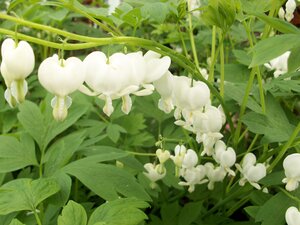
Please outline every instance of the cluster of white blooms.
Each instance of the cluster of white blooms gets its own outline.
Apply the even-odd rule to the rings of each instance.
[[[286,183],[286,187],[285,185],[286,190],[291,191],[293,191],[297,189],[299,185],[300,179],[300,155],[299,153],[295,153],[290,155],[289,155],[284,159],[283,163],[283,167],[285,172],[285,176],[287,176],[281,181],[284,183]]]
[[[14,107],[17,103],[21,103],[25,98],[26,93],[27,95],[28,87],[25,78],[30,75],[34,68],[35,60],[33,50],[29,44],[24,41],[16,42],[12,39],[8,39],[4,40],[2,44],[1,49],[2,60],[0,69],[6,85],[7,89],[5,90],[4,97],[11,107]]]
[[[288,0],[285,5],[285,11],[282,6],[281,9],[280,7],[278,14],[279,18],[284,19],[289,22],[294,18],[294,12],[296,8],[297,4],[296,6],[296,1],[294,0]]]
[[[215,150],[213,156],[216,162],[216,165],[210,162],[205,163],[204,165],[198,164],[198,156],[196,152],[192,149],[188,149],[183,145],[177,145],[174,151],[174,155],[170,155],[169,151],[163,151],[159,148],[156,153],[160,163],[157,165],[150,163],[145,164],[145,168],[147,171],[147,173],[143,173],[152,181],[151,187],[155,187],[153,184],[158,180],[163,178],[166,173],[163,163],[169,158],[172,160],[176,168],[176,175],[182,178],[182,181],[179,182],[179,185],[188,186],[188,191],[192,193],[195,189],[195,185],[199,184],[208,183],[208,189],[211,190],[214,188],[214,183],[223,181],[227,174],[235,177],[235,172],[230,169],[234,164],[236,160],[236,156],[235,152],[231,147],[227,148],[225,144],[219,140],[215,147]]]
[[[300,223],[300,213],[298,209],[295,207],[293,206],[288,208],[285,214],[285,218],[287,225],[299,225]]]
[[[82,62],[79,58],[73,57],[66,59],[61,58],[56,54],[44,60],[40,65],[38,69],[38,78],[41,84],[46,90],[55,95],[51,102],[53,109],[53,115],[55,119],[61,121],[65,119],[72,101],[68,95],[77,90],[91,96],[96,96],[105,101],[105,105],[103,109],[104,113],[109,117],[114,110],[112,102],[113,99],[122,98],[122,111],[127,114],[130,112],[132,104],[130,94],[141,96],[150,95],[154,91],[154,87],[152,83],[161,78],[165,74],[169,74],[168,70],[171,62],[170,58],[167,56],[162,57],[158,54],[152,51],[148,51],[144,56],[142,52],[137,52],[126,54],[120,53],[116,53],[108,57],[103,53],[99,51],[91,52]],[[6,39],[3,43],[1,49],[2,56],[1,73],[4,78],[7,88],[5,92],[5,98],[12,107],[24,100],[28,89],[25,79],[34,69],[34,54],[30,45],[23,40],[16,44],[13,39]]]
[[[131,109],[132,104],[130,94],[141,96],[150,95],[154,90],[152,83],[159,79],[168,72],[168,69],[171,63],[170,57],[166,56],[160,58],[160,54],[150,51],[148,51],[144,56],[141,51],[127,54],[120,53],[116,53],[108,57],[103,53],[99,51],[96,51],[89,54],[83,61],[86,69],[86,76],[85,83],[92,89],[92,93],[86,87],[82,86],[80,90],[89,95],[97,96],[101,99],[105,100],[105,105],[103,110],[106,115],[110,116],[114,109],[112,103],[112,99],[122,98],[123,103],[122,106],[122,111],[127,114],[128,114]]]
[[[157,91],[161,96],[158,105],[160,109],[167,113],[171,112],[175,107],[174,116],[176,120],[175,124],[182,126],[186,129],[196,134],[196,139],[198,143],[203,143],[204,150],[201,154],[211,156],[213,152],[213,145],[224,136],[220,132],[220,131],[225,122],[225,116],[222,108],[211,105],[210,98],[210,91],[207,85],[203,82],[194,80],[184,76],[175,76],[168,72],[153,84]]]
[[[266,165],[262,163],[256,163],[256,156],[252,153],[247,153],[244,157],[242,161],[242,165],[236,164],[236,168],[240,171],[241,175],[241,180],[240,178],[239,185],[244,186],[246,182],[249,182],[255,188],[260,190],[261,188],[259,184],[257,182],[266,176]]]
[[[271,70],[274,70],[274,77],[277,78],[279,76],[288,72],[288,59],[290,55],[290,53],[292,52],[288,51],[283,54],[273,59],[268,63],[263,64],[266,65],[264,66]]]

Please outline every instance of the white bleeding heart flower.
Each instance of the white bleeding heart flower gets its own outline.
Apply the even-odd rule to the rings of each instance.
[[[130,67],[131,63],[129,57],[122,53],[116,53],[111,56],[107,58],[105,54],[99,51],[96,51],[89,54],[83,61],[86,67],[86,77],[85,81],[90,88],[94,91],[95,95],[98,95],[100,98],[105,100],[105,105],[103,110],[106,115],[110,116],[114,109],[112,103],[112,99],[121,97],[120,92],[127,88],[127,81],[130,80],[130,75],[131,71]],[[131,107],[130,103],[126,107]],[[138,86],[134,89],[137,90]]]
[[[274,70],[274,77],[276,78],[281,75],[287,73],[288,69],[288,59],[290,55],[290,53],[292,52],[288,51],[283,54],[273,59],[268,63],[264,64],[265,66],[266,67],[271,70]]]
[[[149,51],[145,53],[144,57],[146,64],[146,75],[144,78],[143,83],[146,84],[151,83],[161,78],[168,70],[170,66],[171,62],[171,61],[170,57],[166,56],[165,56],[161,58],[161,55],[153,51]]]
[[[289,22],[294,18],[294,12],[296,8],[297,7],[296,2],[295,0],[289,0],[286,2],[285,9],[285,10],[281,7],[279,10],[278,14],[279,18],[284,19]]]
[[[214,188],[214,183],[217,182],[222,182],[226,175],[226,171],[221,167],[216,167],[211,163],[209,162],[204,165],[206,169],[206,175],[209,181],[208,185],[208,189],[211,190],[215,189]]]
[[[25,78],[29,76],[32,71],[33,71],[35,62],[34,53],[32,47],[25,41],[21,41],[17,43],[12,39],[8,38],[3,41],[1,48],[2,61],[0,67],[1,73],[5,81],[7,88],[4,95],[5,98],[11,107],[15,106],[16,104],[24,101],[26,95],[28,90],[27,83]]]
[[[248,182],[254,187],[259,190],[261,189],[260,185],[257,182],[266,176],[266,167],[264,164],[260,163],[256,163],[256,158],[254,154],[252,153],[247,153],[244,158],[241,167],[239,164],[235,164],[236,168],[240,171],[241,175],[241,180],[240,178],[239,184],[242,186],[244,186],[246,182]]]
[[[217,163],[219,163],[222,168],[231,175],[234,176],[235,176],[235,172],[229,168],[231,167],[235,164],[236,160],[236,154],[233,148],[229,147],[227,148],[224,142],[220,140],[218,140],[215,145],[215,152],[213,156],[213,157]]]
[[[151,182],[150,186],[152,187],[150,188],[154,188],[156,187],[156,183],[155,182],[164,178],[166,174],[166,170],[164,166],[161,164],[156,165],[151,163],[146,163],[144,166],[144,167],[147,172],[143,172],[143,173]]]
[[[202,165],[198,165],[197,167],[193,167],[186,169],[184,169],[184,171],[181,176],[183,177],[185,181],[183,181],[179,182],[179,185],[185,186],[189,186],[188,190],[189,192],[193,192],[195,189],[195,185],[198,184],[206,183],[208,179],[204,179],[204,178],[206,174],[206,168]]]
[[[187,150],[186,150],[185,146],[181,145],[177,145],[174,150],[175,154],[174,157],[172,154],[170,157],[174,163],[177,167],[181,167],[183,162],[183,160]]]
[[[285,214],[285,218],[287,225],[299,225],[300,223],[300,213],[299,211],[296,207],[292,206],[288,208]]]
[[[160,110],[164,111],[166,113],[170,113],[174,108],[173,99],[172,99],[174,87],[173,86],[173,77],[174,77],[168,70],[161,78],[153,82],[153,84],[156,90],[160,95],[161,97],[159,100],[158,106]]]
[[[183,158],[182,164],[182,168],[184,168],[188,169],[196,166],[198,162],[198,157],[197,153],[193,150],[192,149],[188,149]]]
[[[170,152],[167,150],[157,149],[156,151],[156,155],[159,160],[160,163],[162,164],[166,162],[170,157]]]
[[[77,90],[83,83],[85,79],[85,68],[82,61],[75,57],[71,57],[65,60],[60,58],[56,54],[44,60],[40,65],[38,71],[38,77],[39,81],[44,88],[51,93],[55,95],[51,102],[51,106],[53,107],[53,115],[56,120],[61,121],[65,119],[67,115],[67,111],[70,106],[72,102],[70,97],[68,95]]]
[[[287,176],[281,181],[284,183],[286,183],[286,190],[291,191],[295,190],[298,188],[300,180],[300,155],[299,153],[296,153],[289,155],[284,159],[283,163],[283,167],[285,172],[285,176]]]

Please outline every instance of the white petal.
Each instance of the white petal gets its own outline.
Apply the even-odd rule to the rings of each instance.
[[[285,214],[285,219],[288,225],[299,225],[300,223],[300,213],[298,209],[295,207],[293,206],[288,208]]]

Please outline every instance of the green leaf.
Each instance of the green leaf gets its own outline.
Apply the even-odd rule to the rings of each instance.
[[[259,134],[265,134],[264,141],[269,142],[267,143],[274,142],[278,142],[287,141],[294,130],[294,126],[290,124],[283,110],[278,102],[274,98],[271,94],[268,94],[266,100],[266,115],[260,113],[252,112],[245,114],[242,118],[243,123],[245,123],[250,131]]]
[[[16,219],[15,219],[13,219],[9,225],[26,225],[22,223],[18,220]]]
[[[84,133],[86,132],[79,131],[66,136],[60,139],[50,146],[45,155],[45,167],[44,172],[46,176],[52,175],[53,174],[61,168],[67,164],[73,155],[78,149],[84,139]]]
[[[107,127],[106,131],[109,138],[115,143],[119,140],[120,136],[121,131],[122,133],[126,133],[126,130],[122,127],[116,124],[109,124]]]
[[[241,0],[242,6],[243,11],[248,12],[264,12],[269,11],[272,5],[273,1],[271,0],[263,0],[265,1],[257,0]]]
[[[286,21],[281,19],[268,16],[263,13],[254,13],[256,12],[252,13],[251,14],[257,17],[265,22],[272,27],[278,31],[282,33],[291,34],[298,34],[299,36],[300,32],[299,29],[297,27]]]
[[[300,57],[299,50],[300,52],[300,47],[294,49],[293,50],[292,48],[291,53],[288,59],[288,72],[293,72],[299,69],[300,67]]]
[[[37,105],[31,102],[27,101],[26,101],[18,106],[20,111],[17,116],[19,120],[28,133],[34,138],[41,148],[43,141],[43,136],[45,132],[44,118]]]
[[[257,213],[256,218],[255,217],[256,222],[262,222],[262,225],[284,225],[285,223],[285,213],[287,209],[291,206],[295,204],[295,202],[290,198],[283,193],[281,192],[274,196],[269,200],[261,207]]]
[[[33,180],[24,178],[25,179],[17,179],[9,182],[3,185],[0,189],[0,215],[5,215],[9,213],[18,211],[27,210],[33,211],[36,209],[37,205],[50,196],[58,192],[59,188],[58,184],[52,179],[48,178],[42,178],[37,180]]]
[[[136,225],[140,223],[148,217],[139,209],[141,208],[145,208],[149,206],[146,202],[132,198],[124,198],[108,202],[102,205],[95,210],[91,216],[89,220],[88,225],[104,224],[107,225]]]
[[[261,65],[281,55],[287,51],[300,46],[300,42],[299,41],[300,35],[298,34],[282,34],[284,35],[280,35],[268,38],[257,43],[252,50],[253,54],[252,63],[251,61],[250,67]]]
[[[299,80],[296,78],[300,76],[300,72],[293,72],[295,73],[290,73],[284,74],[275,79],[273,79],[269,82],[264,85],[265,90],[267,90],[271,92],[274,96],[292,96],[298,94],[296,93],[300,93],[300,80]]]
[[[17,170],[25,167],[31,165],[38,165],[36,158],[35,152],[35,148],[34,143],[30,136],[28,135],[23,134],[20,141],[19,142],[17,138],[9,136],[0,136],[0,172],[3,173]]]
[[[46,115],[43,115],[37,105],[28,101],[26,101],[19,106],[20,111],[18,114],[18,118],[21,123],[26,130],[36,141],[41,149],[44,150],[52,139],[72,125],[87,111],[87,107],[82,105],[74,104],[73,103],[69,110],[68,117],[62,122],[58,122],[53,119],[51,110],[46,110]]]
[[[168,13],[168,8],[166,4],[161,2],[156,2],[154,3],[147,3],[143,6],[141,8],[141,13],[144,18],[148,18],[152,21],[159,23],[163,23],[165,20]]]
[[[225,87],[225,97],[232,99],[239,103],[240,106],[242,103],[245,92],[246,84],[242,83],[234,83],[226,82]],[[246,106],[253,111],[257,112],[261,112],[261,107],[255,100],[252,96],[249,96],[248,99]]]
[[[188,203],[185,205],[184,206],[180,212],[179,216],[178,225],[189,225],[193,223],[201,213],[201,209],[203,206],[202,202],[190,202],[192,203]]]
[[[114,122],[116,122],[127,131],[127,133],[134,135],[140,133],[140,131],[146,128],[144,116],[142,113],[138,113],[134,114],[132,114],[124,116]]]
[[[51,178],[52,178],[56,181],[60,188],[59,192],[58,192],[50,197],[47,201],[47,202],[60,207],[64,206],[68,200],[69,199],[71,190],[72,182],[71,177],[66,174],[62,172],[58,172],[51,176]]]
[[[79,204],[71,200],[70,200],[67,205],[63,208],[62,213],[58,218],[58,225],[86,225],[87,221],[87,217],[84,207]]]
[[[71,163],[64,168],[63,167],[63,171],[69,174],[74,176],[78,179],[91,190],[101,197],[107,200],[113,200],[119,198],[119,194],[126,197],[134,197],[145,200],[150,200],[149,196],[141,186],[132,175],[123,169],[117,167],[112,165],[104,164],[98,164],[94,161],[97,155],[89,157]]]

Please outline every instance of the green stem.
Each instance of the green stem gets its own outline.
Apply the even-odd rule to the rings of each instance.
[[[300,199],[295,196],[291,195],[289,192],[284,189],[280,187],[277,187],[278,189],[290,198],[295,201],[299,204],[300,204]]]
[[[224,57],[224,43],[223,36],[224,36],[221,32],[219,39],[220,37],[221,42],[220,43],[220,94],[224,99],[224,89],[225,73],[225,67],[224,62],[225,64]]]
[[[38,225],[42,225],[42,223],[37,213],[36,209],[35,208],[33,212],[35,217],[35,218]]]
[[[190,41],[193,55],[194,61],[196,65],[196,66],[199,70],[199,63],[198,59],[197,52],[195,44],[194,35],[193,33],[192,18],[190,10],[190,1],[188,1],[188,12],[189,10],[188,16],[189,32]]]
[[[146,156],[156,156],[156,154],[154,153],[144,153],[129,151],[125,151],[128,153],[133,155]]]
[[[266,111],[265,101],[264,92],[262,78],[259,67],[255,67],[256,69],[257,78],[259,87],[260,101],[262,109],[262,111],[265,115]]]
[[[211,63],[209,73],[209,79],[207,79],[211,82],[215,81],[214,80],[214,67],[216,55],[215,52],[216,54],[216,26],[213,26],[212,29],[212,39],[211,56]]]
[[[257,71],[253,68],[250,73],[250,75],[246,88],[245,92],[240,109],[239,115],[239,119],[238,122],[234,136],[234,145],[236,149],[237,147],[240,135],[242,123],[242,121],[241,119],[245,112],[248,99],[253,83],[255,75],[255,71]]]
[[[271,172],[274,168],[279,162],[285,154],[287,150],[291,147],[295,139],[298,135],[300,131],[300,122],[299,122],[288,141],[284,144],[282,148],[279,152],[277,156],[272,163],[268,168],[268,172]]]

